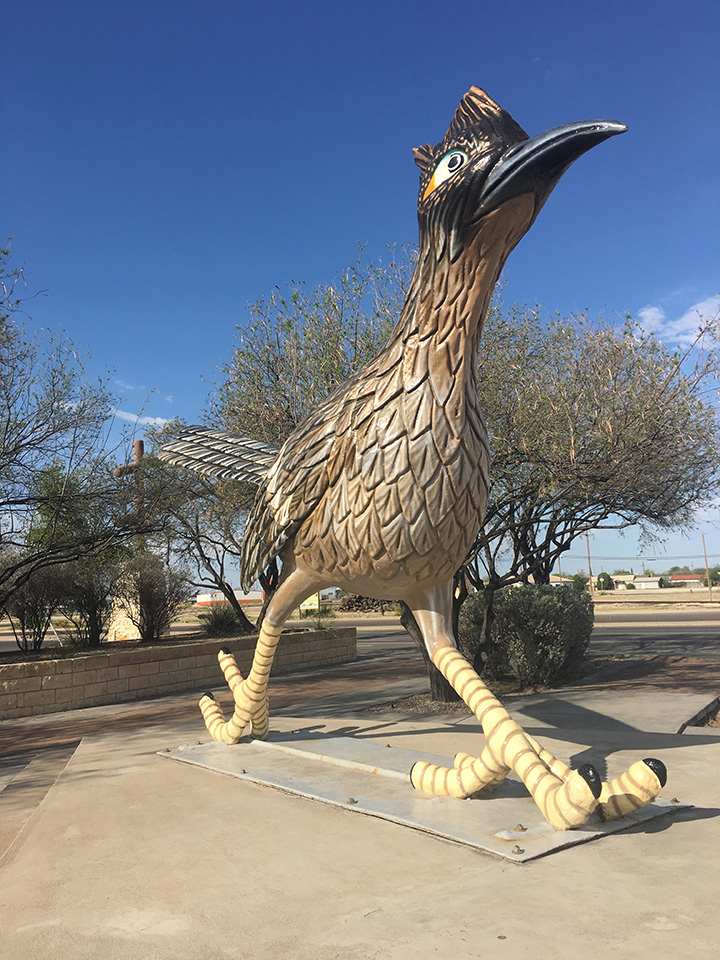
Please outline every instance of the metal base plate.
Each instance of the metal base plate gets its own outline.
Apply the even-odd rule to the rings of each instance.
[[[250,740],[232,746],[217,743],[182,746],[158,755],[354,811],[388,820],[518,862],[523,862],[614,833],[689,806],[661,799],[622,819],[604,823],[595,814],[584,826],[568,831],[557,831],[544,820],[522,783],[510,775],[493,796],[466,800],[426,796],[414,790],[409,781],[409,770],[418,759],[452,767],[452,759],[384,745],[374,741],[345,737],[330,737],[303,732],[294,733],[272,733],[267,741]]]

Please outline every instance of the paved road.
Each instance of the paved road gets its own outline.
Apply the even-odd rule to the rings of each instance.
[[[699,610],[688,607],[680,609],[647,608],[644,604],[642,609],[596,609],[595,627],[591,644],[591,652],[598,655],[623,653],[636,654],[653,654],[720,657],[720,609]]]
[[[628,608],[598,609],[590,652],[596,655],[631,654],[649,655],[653,654],[720,657],[720,609],[698,610],[688,606],[682,609],[650,608],[644,604],[628,605]],[[343,623],[358,628],[358,654],[360,660],[396,657],[417,657],[415,646],[400,625],[397,616],[344,618]],[[4,629],[0,634],[0,651],[16,649],[15,643]]]
[[[385,617],[356,618],[337,621],[343,625],[358,627],[358,659],[376,659],[400,655],[405,656],[415,655],[416,647],[412,641],[401,626],[397,617],[389,615]],[[0,652],[17,650],[17,646],[6,623],[0,624]],[[47,640],[44,645],[44,650],[57,645],[53,640]],[[303,627],[308,625],[303,623]]]
[[[629,609],[596,609],[595,627],[591,643],[591,652],[596,655],[631,654],[653,654],[720,657],[720,608],[708,610],[648,608],[643,604],[641,609],[638,604]],[[394,650],[405,656],[415,656],[416,647],[400,626],[396,617],[349,620],[348,624],[358,627],[358,653],[361,658],[391,655]]]

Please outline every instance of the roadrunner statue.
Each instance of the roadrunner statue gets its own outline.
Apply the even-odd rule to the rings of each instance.
[[[344,383],[289,437],[280,450],[220,431],[191,426],[161,451],[162,459],[213,478],[251,479],[260,485],[246,527],[241,563],[242,581],[246,590],[275,557],[282,561],[282,576],[267,609],[248,676],[243,679],[230,652],[220,651],[220,665],[234,697],[234,715],[226,721],[219,703],[208,693],[199,705],[213,739],[235,744],[249,725],[253,737],[265,738],[268,732],[267,682],[283,623],[305,598],[331,585],[374,598],[406,601],[417,621],[432,661],[480,720],[486,741],[479,757],[458,754],[451,769],[417,762],[409,775],[415,788],[428,793],[462,798],[495,788],[512,769],[522,780],[545,818],[560,831],[583,824],[597,808],[605,818],[619,817],[652,801],[665,783],[665,767],[655,759],[635,762],[619,779],[605,784],[590,764],[573,771],[516,724],[456,647],[451,621],[453,578],[481,526],[488,496],[488,439],[477,395],[477,349],[484,316],[501,269],[569,165],[593,146],[627,129],[623,124],[603,120],[567,124],[532,138],[482,90],[474,85],[462,100],[442,142],[413,150],[421,172],[418,206],[420,252],[407,297],[390,340],[378,356]]]

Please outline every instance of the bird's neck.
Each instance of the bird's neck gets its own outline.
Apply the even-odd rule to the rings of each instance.
[[[438,258],[435,251],[442,248],[432,237],[423,237],[419,257],[400,319],[393,336],[403,353],[403,382],[406,390],[414,390],[426,382],[437,400],[447,409],[449,418],[457,418],[456,428],[461,430],[469,396],[475,398],[477,391],[477,351],[483,323],[494,288],[507,256],[525,233],[532,219],[533,203],[531,197],[519,197],[484,219],[467,238],[460,255],[453,263],[447,254]]]

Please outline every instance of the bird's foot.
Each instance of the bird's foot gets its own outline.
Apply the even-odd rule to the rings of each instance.
[[[248,679],[243,679],[234,657],[226,648],[222,648],[217,656],[226,681],[233,695],[235,705],[233,716],[226,721],[220,704],[209,692],[200,699],[199,704],[207,729],[214,740],[231,744],[237,743],[250,723],[252,736],[256,739],[266,739],[269,728],[269,713],[266,687],[250,685]]]
[[[652,758],[647,758],[633,764],[619,777],[608,783],[603,783],[598,805],[598,809],[601,819],[606,820],[618,819],[649,804],[657,797],[667,781],[667,773],[665,765],[659,760]]]
[[[515,722],[456,647],[449,645],[437,648],[432,656],[432,661],[481,722],[487,744],[478,760],[461,754],[451,769],[420,762],[414,765],[410,775],[413,785],[424,792],[462,798],[484,789],[492,789],[512,769],[520,777],[545,819],[559,831],[584,825],[600,804],[600,815],[606,819],[620,817],[651,802],[665,783],[665,770],[660,761],[650,760],[637,762],[624,775],[608,784],[603,784],[596,770],[589,763],[575,771],[553,756]]]
[[[547,821],[558,830],[565,830],[581,825],[587,821],[596,808],[601,788],[601,781],[596,771],[589,765],[575,771],[558,761],[557,765],[561,774],[550,769],[549,763],[556,760],[540,747],[544,755],[543,759],[529,743],[523,754],[519,772],[532,794],[534,801]],[[418,761],[411,769],[410,777],[414,788],[431,795],[466,798],[481,791],[485,794],[492,793],[509,773],[511,767],[497,760],[492,750],[487,745],[478,759],[463,753],[456,755],[453,769]]]
[[[619,777],[609,782],[602,782],[597,811],[601,819],[605,821],[620,818],[651,803],[659,794],[667,780],[667,771],[663,762],[651,757],[635,763]],[[571,772],[570,768],[560,760],[554,757],[533,738],[525,734],[540,758],[554,773],[563,779]]]
[[[601,819],[606,821],[620,818],[651,803],[657,797],[667,781],[667,772],[664,764],[657,759],[649,758],[635,763],[619,777],[609,782],[600,782],[594,767],[587,765],[576,771],[554,756],[529,735],[525,734],[529,743],[549,772],[564,783],[575,781],[575,785],[563,794],[553,790],[554,798],[549,802],[557,811],[550,815],[538,804],[546,818],[560,830],[585,823],[595,805],[582,784],[577,781],[578,773],[595,798],[599,784],[600,791],[596,808]],[[488,775],[483,782],[478,784],[470,778],[478,768],[479,760],[467,754],[458,753],[454,761],[454,770],[418,764],[413,767],[412,782],[417,788],[440,795],[466,797],[481,791],[484,796],[492,793],[509,772],[507,768],[494,779]],[[580,802],[581,809],[571,817],[578,822],[564,825],[571,811],[566,808],[573,803],[578,790],[581,797],[585,794],[585,802]],[[486,747],[482,757],[492,760]],[[464,772],[458,776],[458,767]],[[464,792],[458,784],[466,786]]]
[[[509,768],[498,762],[486,746],[479,758],[463,753],[458,753],[454,759],[454,765],[451,769],[420,761],[416,762],[411,769],[410,778],[414,787],[422,792],[437,796],[451,796],[457,799],[464,799],[481,792],[488,794],[494,792],[509,772]]]

